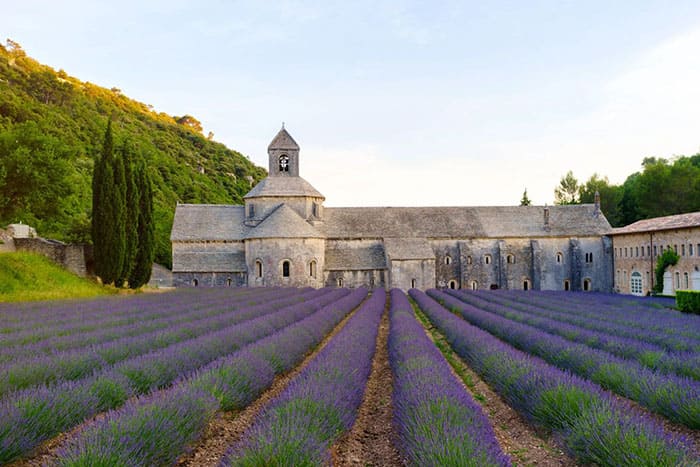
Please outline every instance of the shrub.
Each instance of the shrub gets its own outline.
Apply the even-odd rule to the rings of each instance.
[[[700,291],[692,290],[677,290],[676,293],[676,305],[679,310],[683,312],[689,313],[700,314]]]

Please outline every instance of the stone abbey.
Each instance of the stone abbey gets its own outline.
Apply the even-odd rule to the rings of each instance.
[[[269,174],[244,197],[245,205],[208,205],[178,204],[171,236],[173,255],[173,278],[176,286],[256,287],[261,286],[336,287],[427,288],[437,287],[479,289],[585,290],[608,292],[613,291],[613,254],[610,225],[600,210],[599,203],[566,206],[420,207],[324,207],[325,197],[300,175],[300,147],[283,127],[268,146]]]

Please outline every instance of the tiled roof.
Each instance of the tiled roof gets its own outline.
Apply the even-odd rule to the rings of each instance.
[[[661,230],[670,230],[696,227],[700,227],[700,212],[689,213],[641,220],[627,226],[613,229],[612,235],[628,234],[632,233],[649,232]]]
[[[386,269],[386,260],[383,246],[380,244],[370,246],[366,246],[355,248],[351,246],[333,247],[334,248],[327,247],[325,251],[325,264],[324,268],[327,270],[367,270]]]
[[[247,239],[270,238],[324,238],[322,234],[298,215],[295,211],[285,204],[281,204],[260,223],[256,227],[249,230],[245,238]]]
[[[245,199],[260,197],[313,197],[325,199],[323,195],[319,192],[308,182],[301,177],[289,176],[268,176],[257,184],[253,189],[244,196]]]
[[[268,146],[268,150],[273,149],[299,150],[299,146],[289,133],[288,133],[283,126],[281,129]]]
[[[612,229],[604,216],[595,210],[595,206],[591,204],[549,207],[549,226],[545,229],[544,218],[544,206],[448,207],[378,207],[324,208],[324,223],[318,227],[329,238],[385,238],[389,237],[404,238],[408,237],[431,238],[495,238],[605,235],[610,233]]]
[[[205,205],[179,204],[176,208],[171,236],[171,241],[202,241],[211,240],[215,241],[232,240],[242,240],[248,229],[244,224],[245,214],[243,206],[235,205]]]
[[[384,242],[386,253],[389,259],[394,260],[412,260],[435,259],[435,255],[426,238],[385,238]]]

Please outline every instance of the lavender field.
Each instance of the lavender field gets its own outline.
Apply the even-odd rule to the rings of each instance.
[[[700,318],[666,308],[671,303],[621,296],[546,292],[430,290],[405,293],[398,290],[270,289],[194,289],[154,295],[0,305],[0,465],[268,465],[352,465],[362,460],[335,457],[334,446],[351,438],[359,413],[387,425],[389,437],[405,466],[555,464],[552,459],[524,457],[517,443],[518,432],[496,417],[489,403],[456,373],[455,358],[485,384],[552,451],[561,451],[570,465],[649,466],[700,465]],[[365,387],[384,374],[381,398],[391,402],[387,416],[360,410],[373,405]],[[384,370],[374,360],[378,344],[389,350]],[[435,346],[434,335],[442,336],[448,348]]]

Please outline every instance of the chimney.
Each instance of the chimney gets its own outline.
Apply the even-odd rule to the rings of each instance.
[[[599,191],[596,190],[594,197],[594,201],[595,207],[594,213],[596,216],[601,212],[600,209],[600,195]]]
[[[550,216],[549,207],[545,205],[544,210],[544,229],[548,231],[550,229],[549,218]]]

